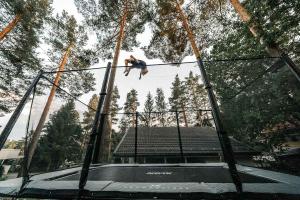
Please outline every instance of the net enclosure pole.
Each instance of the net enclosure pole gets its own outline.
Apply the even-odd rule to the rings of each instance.
[[[0,138],[0,150],[2,149],[7,139],[13,128],[21,113],[27,101],[31,94],[31,93],[36,86],[40,79],[43,73],[43,71],[40,71],[37,75],[32,82],[24,95],[13,113],[5,127],[2,132]]]
[[[134,163],[137,163],[137,144],[138,130],[138,117],[139,113],[137,111],[135,114],[135,140],[134,155]]]
[[[83,165],[81,171],[79,183],[79,197],[81,193],[81,192],[84,188],[86,184],[88,176],[89,170],[90,165],[92,160],[92,156],[94,148],[95,140],[97,137],[98,127],[100,119],[100,114],[103,108],[103,106],[106,94],[107,85],[108,79],[111,69],[111,63],[109,62],[107,66],[103,82],[102,84],[102,88],[100,94],[100,98],[97,107],[95,116],[89,141],[87,147],[86,153],[84,158]]]
[[[177,108],[175,112],[176,118],[177,128],[178,138],[180,151],[181,159],[182,164],[184,161],[183,149],[182,144],[181,131],[180,131],[179,116]]]
[[[35,87],[33,89],[31,103],[28,116],[26,127],[25,139],[24,144],[24,153],[23,164],[21,174],[23,176],[22,185],[23,187],[29,179],[29,175],[28,160],[28,146],[29,140],[28,142],[29,136],[29,129],[32,113],[33,106],[35,98],[36,90],[36,84]]]
[[[186,30],[188,38],[190,42],[198,64],[202,77],[203,82],[208,93],[208,97],[211,105],[214,119],[216,126],[217,132],[221,145],[222,150],[225,158],[228,165],[231,176],[234,184],[238,193],[241,194],[242,192],[242,184],[238,173],[236,168],[235,161],[231,144],[226,132],[223,126],[220,115],[220,111],[214,94],[205,70],[200,51],[196,43],[195,37],[192,29],[190,28],[187,15],[186,15],[181,7],[180,2],[176,0],[176,11],[181,19],[183,28]]]
[[[203,62],[201,58],[197,58],[198,65],[201,73],[202,78],[202,82],[203,81],[208,94],[208,98],[211,106],[213,116],[217,132],[220,142],[221,148],[223,152],[225,161],[228,165],[231,176],[234,183],[238,192],[241,193],[242,191],[242,183],[239,176],[236,166],[236,162],[234,156],[233,150],[230,141],[229,137],[226,132],[220,115],[219,104],[218,106],[217,101],[211,85],[207,75],[206,72]]]
[[[281,59],[286,63],[291,71],[300,83],[300,70],[299,68],[293,61],[286,53],[282,53],[281,55]]]
[[[99,161],[98,157],[99,158],[101,142],[103,130],[104,127],[105,119],[106,118],[108,114],[104,113],[103,114],[103,110],[100,115],[100,120],[98,124],[97,133],[96,138],[94,142],[95,143],[94,146],[93,154],[92,159],[92,163],[95,164],[99,162]]]

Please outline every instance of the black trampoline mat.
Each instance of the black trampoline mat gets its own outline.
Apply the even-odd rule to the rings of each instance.
[[[162,183],[173,182],[188,182],[221,183],[233,183],[228,169],[221,167],[191,167],[169,166],[164,167],[160,166],[108,166],[106,167],[99,167],[95,169],[90,170],[88,180],[93,181],[103,181],[126,182],[136,182],[145,183],[158,182]],[[244,173],[239,173],[242,183],[275,183],[275,181],[268,179]],[[79,180],[79,174],[76,174],[58,179],[62,181],[69,180]]]

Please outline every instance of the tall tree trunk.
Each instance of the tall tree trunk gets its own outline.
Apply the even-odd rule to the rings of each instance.
[[[56,92],[57,87],[55,85],[59,85],[59,82],[61,78],[62,72],[57,72],[54,82],[54,85],[52,87],[45,106],[43,112],[41,116],[38,124],[32,136],[32,138],[29,146],[28,157],[28,164],[27,166],[29,167],[36,148],[40,135],[49,112],[49,110]],[[72,44],[70,44],[65,52],[65,53],[59,66],[58,71],[60,71],[64,70],[64,68],[67,62],[71,52]]]
[[[281,51],[277,44],[274,41],[273,44],[267,44],[263,35],[263,31],[259,24],[251,19],[252,18],[250,14],[246,9],[239,1],[240,0],[230,0],[231,3],[235,10],[239,15],[243,22],[247,23],[250,31],[253,35],[256,39],[257,38],[262,45],[265,46],[266,50],[270,56],[277,57],[278,57],[281,55]]]
[[[185,127],[188,127],[188,122],[186,114],[186,111],[184,106],[182,103],[181,108],[182,108],[183,116]]]
[[[2,41],[7,35],[7,34],[11,32],[12,30],[18,23],[21,19],[21,15],[19,14],[17,14],[13,20],[0,32],[0,41]]]
[[[108,84],[107,93],[104,104],[103,111],[105,113],[109,113],[110,109],[114,84],[117,66],[120,52],[122,45],[123,40],[125,31],[125,27],[128,13],[128,6],[127,8],[128,1],[126,1],[126,4],[124,13],[120,21],[120,29],[118,38],[113,59],[111,72]],[[109,142],[109,137],[111,130],[111,126],[109,118],[107,116],[109,115],[105,115],[105,121],[103,131],[103,135],[101,138],[101,147],[99,150],[99,155],[98,162],[103,161],[101,162],[105,162],[108,160]]]
[[[177,1],[176,5],[176,9],[178,13],[180,16],[180,18],[182,22],[183,26],[186,31],[190,42],[195,55],[197,59],[199,59],[201,58],[200,49],[197,47],[193,32],[190,28],[189,23],[188,25],[187,17],[183,12],[181,7],[179,3]]]

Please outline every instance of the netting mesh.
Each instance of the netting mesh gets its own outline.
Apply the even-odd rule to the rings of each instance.
[[[111,128],[109,132],[103,132],[104,142],[99,152],[106,151],[107,158],[98,162],[111,163],[201,163],[224,162],[224,158],[219,140],[215,130],[215,125],[205,87],[202,82],[197,63],[193,62],[179,65],[167,65],[149,66],[149,74],[138,80],[139,70],[132,70],[128,77],[123,76],[123,68],[118,68],[115,83],[119,91],[115,95],[115,105],[111,104],[111,109],[109,113],[103,113],[110,122]],[[275,58],[262,59],[219,61],[208,61],[204,62],[220,108],[223,123],[230,139],[236,159],[239,164],[270,168],[280,170],[286,170],[287,166],[277,164],[281,154],[289,144],[290,135],[296,135],[293,131],[299,129],[299,111],[296,106],[299,102],[299,90],[296,86],[296,80],[286,66]],[[20,140],[19,144],[8,140],[5,146],[9,148],[21,149],[20,155],[24,155],[24,141],[27,133],[29,144],[37,127],[49,96],[51,89],[56,88],[55,95],[52,101],[35,150],[29,170],[31,174],[46,172],[82,165],[90,136],[99,97],[99,93],[104,76],[105,68],[100,68],[83,71],[63,71],[58,88],[54,85],[56,73],[44,73],[36,87],[29,123],[28,118],[32,96],[28,101],[10,135],[10,139]],[[22,163],[22,158],[7,162],[16,169],[10,169],[10,173],[19,173]],[[158,88],[163,91],[166,105],[160,105],[162,100],[157,93]],[[94,81],[94,85],[89,85],[88,80]],[[176,77],[180,80],[176,84]]]
[[[230,62],[206,63],[210,76],[211,81],[214,87],[219,102],[224,124],[229,135],[233,137],[244,145],[249,147],[257,153],[249,154],[250,158],[246,156],[242,156],[238,149],[234,149],[235,155],[240,164],[260,167],[264,167],[269,169],[283,171],[289,173],[299,173],[295,167],[297,160],[282,156],[294,147],[291,143],[293,137],[295,142],[299,134],[299,103],[299,96],[300,92],[297,86],[297,80],[287,66],[279,59],[273,58],[271,59],[247,60]],[[218,74],[222,74],[222,76],[215,76]],[[212,70],[220,70],[217,72]]]

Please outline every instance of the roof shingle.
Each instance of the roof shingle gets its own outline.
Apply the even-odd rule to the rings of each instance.
[[[180,151],[178,138],[177,127],[138,127],[137,154],[140,156],[153,156],[164,155],[166,156],[179,155]],[[213,128],[207,127],[181,127],[180,129],[181,133],[183,152],[186,155],[207,155],[218,154],[222,152],[218,138],[216,132]],[[114,156],[122,157],[125,156],[134,156],[135,129],[131,127],[123,137],[120,143],[114,152]],[[234,152],[238,154],[257,154],[257,152],[245,145],[232,138],[230,138]]]

